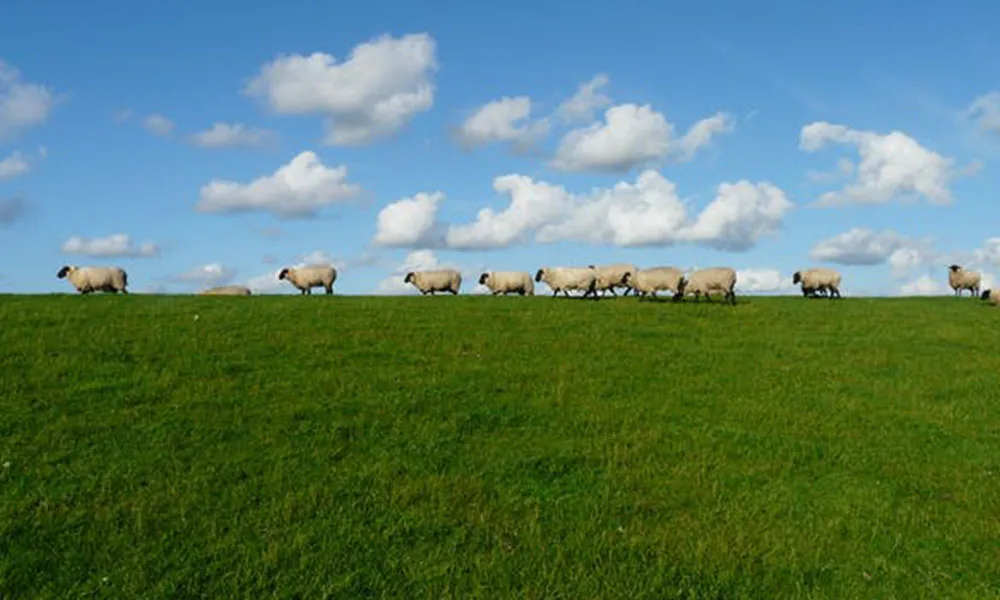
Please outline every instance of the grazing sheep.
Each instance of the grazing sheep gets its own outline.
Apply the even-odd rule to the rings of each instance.
[[[278,275],[278,280],[287,280],[300,290],[302,295],[311,295],[312,287],[323,287],[327,295],[333,294],[333,286],[338,274],[336,268],[331,265],[308,265],[303,267],[293,268],[283,268]]]
[[[987,289],[982,292],[981,297],[982,300],[987,301],[996,306],[1000,306],[1000,289],[995,290]]]
[[[700,301],[700,296],[704,295],[708,301],[712,292],[721,292],[725,294],[724,300],[728,299],[731,304],[736,304],[736,298],[734,290],[737,280],[736,272],[730,267],[715,267],[696,271],[689,276],[682,279],[679,286],[678,297],[682,297],[688,294],[695,294],[696,301]]]
[[[669,290],[674,293],[674,299],[679,299],[679,293],[680,283],[683,278],[683,272],[679,269],[672,267],[656,267],[647,269],[641,269],[634,273],[627,273],[623,279],[623,283],[630,286],[634,294],[644,296],[650,293],[655,299],[657,291]]]
[[[226,285],[209,288],[198,293],[198,295],[220,295],[243,296],[249,296],[253,294],[247,286],[233,285]]]
[[[525,272],[483,272],[478,281],[480,285],[484,285],[491,290],[493,295],[504,294],[515,292],[522,296],[526,295],[530,296],[534,296],[534,283],[529,273]]]
[[[621,263],[601,266],[588,265],[588,267],[597,271],[598,280],[595,288],[603,294],[607,290],[616,296],[615,287],[622,287],[626,288],[623,294],[625,297],[633,288],[624,282],[625,277],[630,274],[634,274],[638,269],[635,265]]]
[[[598,297],[596,290],[598,276],[596,270],[592,268],[564,267],[543,267],[538,270],[535,276],[535,282],[545,282],[553,291],[553,298],[561,291],[568,297],[570,290],[585,290],[583,297],[593,294],[595,301]]]
[[[958,265],[949,265],[949,285],[955,292],[955,296],[960,296],[962,290],[968,289],[974,297],[979,294],[979,290],[981,283],[981,273],[974,271],[968,271]]]
[[[434,292],[441,291],[449,291],[454,295],[458,295],[460,288],[462,279],[461,275],[457,270],[451,269],[434,270],[411,272],[407,273],[404,279],[404,283],[411,283],[424,295],[429,294],[434,295]]]
[[[59,279],[67,278],[81,294],[87,294],[97,291],[128,294],[127,289],[127,273],[119,267],[79,267],[72,265],[65,265],[56,273]]]
[[[841,298],[839,290],[842,278],[841,274],[836,270],[825,268],[812,268],[802,271],[796,271],[793,275],[793,284],[801,284],[802,293],[804,297],[814,296],[819,292],[829,292],[831,297]]]

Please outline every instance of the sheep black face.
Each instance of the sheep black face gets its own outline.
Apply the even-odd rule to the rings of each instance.
[[[289,269],[285,268],[280,271],[280,272],[278,276],[278,280],[284,280],[287,276]]]
[[[957,265],[951,265],[948,267],[951,272],[955,272],[961,269],[961,267]]]
[[[57,276],[57,278],[62,279],[66,277],[69,272],[70,272],[71,268],[70,266],[64,266],[58,271]]]
[[[485,285],[488,278],[488,273],[482,273],[480,277],[479,278],[478,283],[481,285]]]
[[[411,272],[407,273],[404,279],[404,283],[409,283],[413,280],[415,276],[414,272]]]
[[[543,277],[544,269],[539,269],[536,274],[534,280],[537,282],[541,282]]]
[[[624,285],[629,285],[629,282],[632,276],[632,272],[626,272],[623,276],[621,282]]]
[[[988,290],[984,290],[981,294],[981,299],[984,300],[988,300],[990,296],[991,292],[991,290],[987,289]]]
[[[801,281],[801,275],[798,271],[793,274],[793,284],[799,284]]]

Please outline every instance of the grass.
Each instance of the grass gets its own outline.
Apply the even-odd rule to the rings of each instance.
[[[0,598],[357,598],[983,598],[1000,594],[1000,311],[968,298],[807,300],[800,298],[741,298],[739,306],[510,297],[303,297],[202,298],[136,296],[0,296]]]

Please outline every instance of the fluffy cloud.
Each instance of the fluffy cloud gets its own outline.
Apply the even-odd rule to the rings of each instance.
[[[995,237],[987,240],[984,244],[982,248],[977,249],[974,253],[974,261],[979,264],[985,264],[989,265],[1000,266],[1000,237]]]
[[[659,113],[653,110],[650,105],[622,104],[607,109],[603,122],[596,122],[586,127],[571,131],[561,140],[551,165],[555,168],[566,171],[624,172],[652,161],[661,160],[673,155],[680,160],[688,160],[699,150],[707,146],[716,134],[733,130],[733,123],[729,114],[719,113],[697,123],[680,139],[674,140],[674,127]]]
[[[314,217],[320,208],[355,196],[360,190],[359,186],[345,182],[348,169],[344,166],[330,168],[323,165],[315,153],[305,150],[269,176],[261,177],[247,184],[224,180],[214,180],[202,187],[196,209],[203,212],[221,212],[228,213],[252,211],[266,211],[282,217]]]
[[[49,88],[33,83],[24,82],[20,72],[0,58],[0,140],[12,138],[20,132],[44,123],[56,102],[56,98]]]
[[[737,271],[737,280],[736,291],[746,293],[776,293],[785,292],[794,289],[791,275],[783,275],[780,271],[773,269],[745,269]]]
[[[749,249],[761,238],[777,233],[785,215],[794,207],[782,191],[768,183],[737,182],[720,184],[715,197],[694,220],[689,218],[685,204],[679,197],[674,184],[655,171],[648,170],[641,173],[634,183],[620,182],[611,188],[594,190],[589,194],[575,195],[558,186],[519,175],[505,175],[494,180],[494,190],[511,196],[511,202],[504,211],[496,212],[490,208],[481,209],[473,223],[449,227],[446,237],[447,246],[459,249],[499,248],[526,241],[532,232],[538,242],[576,241],[623,246],[668,245],[680,242],[690,242],[738,251]]]
[[[260,71],[247,85],[244,92],[253,97],[263,98],[276,113],[289,115],[322,114],[327,117],[327,143],[338,145],[361,145],[397,131],[417,114],[432,108],[435,88],[430,78],[437,68],[436,45],[431,36],[421,33],[396,38],[384,35],[356,46],[345,61],[340,63],[331,55],[322,53],[282,56],[263,66]]]
[[[847,265],[868,266],[889,263],[894,277],[901,278],[916,269],[942,263],[946,260],[945,256],[934,250],[930,240],[910,238],[889,230],[878,232],[863,228],[854,228],[820,242],[811,250],[810,255],[812,259]]]
[[[232,124],[217,122],[209,129],[194,134],[190,137],[196,145],[208,148],[257,147],[270,143],[275,137],[275,132],[246,126],[240,123]]]
[[[169,135],[174,130],[174,123],[168,118],[160,114],[153,114],[146,117],[143,121],[143,126],[148,131],[156,135],[163,136]]]
[[[148,242],[137,246],[132,241],[128,234],[114,234],[103,238],[97,238],[87,239],[80,236],[73,236],[64,242],[61,249],[64,254],[77,254],[95,257],[122,257],[141,258],[157,256],[161,251],[156,244]]]
[[[935,295],[942,295],[949,292],[946,283],[946,279],[942,280],[933,278],[928,275],[922,275],[915,280],[905,284],[900,287],[900,293],[903,295],[928,296]]]
[[[436,226],[436,214],[445,194],[439,192],[419,193],[412,197],[404,198],[386,206],[378,213],[375,234],[373,241],[376,245],[394,247],[431,247],[440,243],[441,236]]]
[[[529,147],[539,138],[547,133],[549,126],[547,119],[533,121],[529,119],[532,110],[530,97],[525,96],[503,98],[486,104],[475,111],[460,127],[455,134],[455,138],[462,147],[471,148],[493,142],[509,142],[515,149],[522,150]]]
[[[610,98],[597,91],[609,83],[609,78],[604,74],[597,74],[593,79],[579,86],[577,92],[558,107],[555,114],[564,121],[568,122],[587,121],[593,119],[595,111],[611,104]]]
[[[966,116],[975,122],[980,131],[987,133],[1000,134],[1000,91],[992,91],[975,99],[966,110]]]
[[[16,196],[9,198],[0,198],[0,223],[5,225],[10,224],[22,217],[25,211],[25,204],[22,198]]]
[[[213,286],[225,284],[233,280],[236,272],[235,270],[218,263],[211,263],[193,268],[176,276],[175,280],[183,282],[197,284],[201,286]]]
[[[30,169],[28,161],[24,158],[22,153],[18,151],[1,160],[0,161],[0,182],[9,179],[28,173]]]
[[[856,204],[884,204],[896,200],[922,198],[932,204],[941,205],[950,203],[953,199],[948,185],[959,174],[954,167],[954,161],[922,146],[914,139],[899,131],[883,134],[867,131],[861,131],[825,122],[814,122],[802,128],[800,135],[800,149],[813,153],[832,143],[854,145],[860,156],[855,179],[841,190],[823,193],[816,204],[823,205]]]

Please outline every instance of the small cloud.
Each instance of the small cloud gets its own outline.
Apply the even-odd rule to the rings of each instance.
[[[62,252],[66,254],[77,254],[95,257],[120,257],[143,258],[157,256],[161,251],[155,243],[145,243],[138,246],[134,245],[129,235],[125,234],[114,234],[103,238],[86,239],[80,236],[71,236],[61,247]]]
[[[160,114],[153,114],[146,117],[143,121],[143,126],[151,133],[161,136],[167,136],[173,131],[174,125],[172,121],[166,117]]]
[[[273,131],[250,127],[240,123],[232,124],[217,122],[209,129],[192,135],[191,139],[196,145],[207,148],[261,147],[273,142],[276,136]]]
[[[174,277],[174,279],[181,282],[197,284],[203,286],[212,286],[221,285],[230,282],[235,277],[236,271],[233,269],[219,263],[210,263],[193,268]]]

